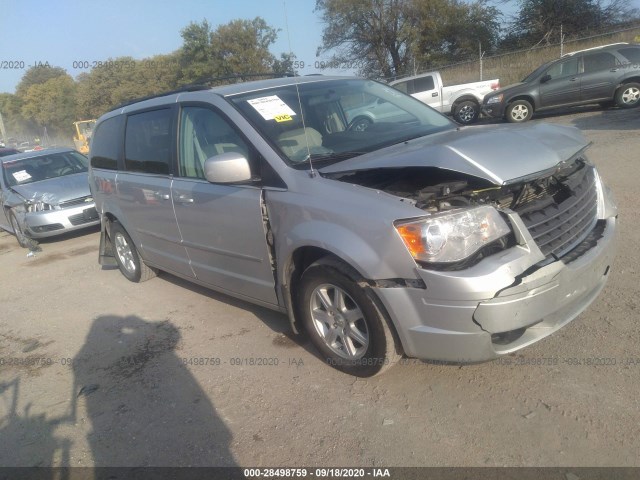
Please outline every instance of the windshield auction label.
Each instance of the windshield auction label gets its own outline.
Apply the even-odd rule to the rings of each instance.
[[[17,171],[12,174],[16,181],[21,182],[28,180],[32,178],[25,170],[20,170],[22,171]]]
[[[291,121],[296,114],[289,106],[276,95],[274,95],[248,100],[246,101],[266,120],[275,120],[278,122],[282,122]]]

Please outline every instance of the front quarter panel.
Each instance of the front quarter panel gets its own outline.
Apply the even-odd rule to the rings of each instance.
[[[274,231],[279,280],[286,284],[286,269],[296,249],[307,246],[321,248],[337,256],[352,266],[366,279],[385,279],[394,278],[417,279],[416,264],[393,227],[393,220],[424,215],[422,211],[402,202],[397,198],[384,193],[362,187],[320,177],[310,178],[308,172],[297,172],[296,181],[289,185],[289,191],[268,191],[266,197],[271,226]]]

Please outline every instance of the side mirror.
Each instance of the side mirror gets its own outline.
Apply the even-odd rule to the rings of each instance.
[[[546,74],[541,78],[540,82],[543,83],[545,83],[552,79],[551,75],[547,74]]]
[[[205,162],[204,167],[205,178],[212,183],[239,183],[251,181],[251,173],[248,161],[242,154],[235,152],[228,152],[208,158]]]

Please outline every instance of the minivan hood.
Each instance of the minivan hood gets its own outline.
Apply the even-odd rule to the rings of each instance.
[[[569,159],[588,146],[588,142],[577,128],[540,123],[533,125],[496,125],[467,127],[431,135],[388,147],[356,157],[319,169],[320,173],[336,173],[383,168],[434,167],[462,173],[484,179],[496,185],[500,185],[553,168],[561,162]]]
[[[12,186],[12,189],[27,200],[38,201],[42,201],[52,205],[56,205],[62,202],[82,197],[90,196],[90,192],[87,173],[78,173],[27,184]]]

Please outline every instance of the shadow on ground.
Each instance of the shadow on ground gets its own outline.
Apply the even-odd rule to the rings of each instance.
[[[60,437],[56,430],[59,425],[88,425],[87,441],[95,467],[196,466],[236,466],[230,447],[232,436],[207,395],[180,359],[175,349],[180,337],[178,330],[169,322],[147,322],[135,316],[122,317],[105,315],[94,320],[84,345],[73,360],[74,384],[68,414],[48,419],[45,414],[31,415],[29,404],[20,411],[19,377],[9,382],[0,383],[0,399],[6,413],[0,420],[0,437],[3,447],[0,462],[1,466],[70,466],[71,440]],[[211,369],[211,375],[216,376],[217,369]]]

